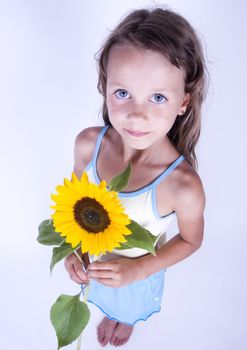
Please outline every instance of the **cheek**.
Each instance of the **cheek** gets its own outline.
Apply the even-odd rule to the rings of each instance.
[[[175,111],[172,111],[168,109],[163,109],[165,110],[159,111],[153,114],[154,115],[155,125],[156,130],[165,130],[163,129],[169,130],[173,125],[177,117],[177,115]]]
[[[153,125],[157,131],[159,131],[163,133],[163,130],[165,130],[169,129],[170,125],[171,124],[170,119],[163,115],[158,118],[156,117],[155,119],[154,117],[155,121],[153,124]]]
[[[107,104],[109,115],[118,116],[128,113],[128,108],[129,110],[127,103],[120,102],[118,101],[114,101],[110,99],[107,102]]]

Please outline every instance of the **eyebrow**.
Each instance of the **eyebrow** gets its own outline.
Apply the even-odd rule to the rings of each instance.
[[[109,85],[112,86],[123,86],[125,85],[115,82],[109,82]]]
[[[156,91],[163,92],[172,92],[175,90],[169,89],[163,87],[158,89],[153,89],[152,92],[158,92]],[[123,88],[128,90],[128,88],[123,85],[125,84],[121,84],[116,82],[109,82],[109,86],[122,86]]]

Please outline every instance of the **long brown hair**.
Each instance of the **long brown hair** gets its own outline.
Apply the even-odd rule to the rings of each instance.
[[[176,148],[179,153],[183,154],[189,163],[196,169],[197,167],[197,160],[195,152],[195,147],[200,135],[201,125],[201,108],[202,102],[206,93],[206,70],[202,47],[198,38],[192,26],[180,15],[168,9],[156,8],[151,10],[145,9],[135,10],[128,14],[110,34],[96,55],[99,75],[97,89],[103,96],[104,100],[102,108],[102,115],[106,125],[111,125],[109,119],[106,100],[107,67],[109,56],[109,52],[114,45],[120,46],[129,43],[137,47],[156,51],[162,54],[175,66],[185,71],[185,93],[190,93],[190,100],[187,106],[186,112],[181,116],[177,116],[174,124],[168,134],[169,138]]]

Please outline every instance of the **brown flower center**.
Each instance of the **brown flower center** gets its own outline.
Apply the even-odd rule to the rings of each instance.
[[[85,197],[75,203],[74,208],[74,218],[77,223],[84,229],[90,233],[96,233],[104,231],[110,223],[110,219],[108,214],[104,207],[97,201],[93,198]]]

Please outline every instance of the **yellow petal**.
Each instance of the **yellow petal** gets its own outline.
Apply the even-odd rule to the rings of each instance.
[[[101,181],[99,185],[99,189],[102,190],[106,189],[106,185],[107,185],[105,180],[104,180],[102,181]]]
[[[84,186],[88,186],[89,182],[87,173],[85,172],[84,171],[81,177],[81,184]]]

